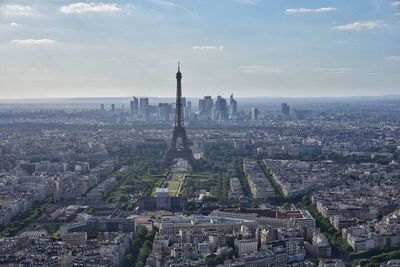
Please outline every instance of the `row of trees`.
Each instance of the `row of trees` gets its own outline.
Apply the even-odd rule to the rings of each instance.
[[[392,259],[400,259],[400,248],[392,249],[394,248],[384,251],[371,251],[365,252],[359,255],[361,257],[368,258],[360,261],[360,266],[371,267],[379,267],[381,263],[387,262],[388,261]]]
[[[321,228],[322,231],[326,236],[333,248],[333,253],[337,255],[339,254],[343,254],[343,252],[349,253],[349,252],[353,251],[352,247],[347,244],[342,238],[341,236],[331,224],[328,218],[323,217],[316,209],[312,204],[310,199],[308,195],[304,195],[301,201],[296,204],[296,206],[303,209],[307,209],[310,213],[316,220],[317,227]]]
[[[270,170],[264,163],[262,160],[258,160],[258,163],[261,168],[268,179],[270,180],[271,184],[273,187],[278,196],[285,198],[283,197],[285,197],[282,190],[281,186],[277,184],[275,180],[272,178],[272,174]]]
[[[148,231],[146,227],[139,225],[136,228],[136,235],[134,239],[131,244],[131,249],[130,253],[125,256],[124,267],[130,267],[134,266],[137,267],[142,267],[145,265],[147,258],[150,253],[152,249],[152,244],[157,230]]]

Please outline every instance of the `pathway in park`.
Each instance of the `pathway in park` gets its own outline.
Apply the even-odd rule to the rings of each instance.
[[[179,159],[176,163],[172,165],[171,169],[164,183],[163,187],[168,188],[169,190],[169,194],[173,196],[178,196],[186,174],[188,170],[188,163],[184,160]]]

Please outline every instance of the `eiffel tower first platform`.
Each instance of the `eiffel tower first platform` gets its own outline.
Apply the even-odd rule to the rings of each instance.
[[[173,132],[172,140],[169,148],[167,151],[164,162],[164,168],[169,168],[172,164],[175,159],[181,158],[186,160],[190,164],[192,168],[195,168],[196,161],[195,160],[192,151],[189,146],[188,142],[188,138],[184,126],[183,118],[182,97],[182,90],[181,83],[182,75],[180,71],[180,66],[178,61],[178,71],[176,75],[177,82],[176,97],[176,105],[175,124]]]

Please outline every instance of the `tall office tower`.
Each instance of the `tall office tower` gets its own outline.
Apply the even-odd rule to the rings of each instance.
[[[187,104],[186,100],[186,97],[182,97],[182,113],[184,118],[186,118],[186,102]]]
[[[139,102],[140,104],[140,112],[143,116],[145,114],[146,110],[149,106],[149,99],[147,98],[140,98]]]
[[[286,103],[282,103],[281,106],[281,110],[283,114],[288,115],[290,114],[290,106]]]
[[[220,116],[220,112],[218,108],[214,105],[212,108],[211,115],[211,120],[215,121],[219,120]]]
[[[186,102],[187,104],[186,100],[186,97],[182,97],[182,107],[185,108],[186,108]]]
[[[139,108],[138,98],[135,97],[134,96],[132,101],[130,101],[130,111],[132,115],[137,115]]]
[[[228,119],[228,105],[226,99],[225,99],[221,97],[220,104],[221,115],[221,119],[224,120]]]
[[[195,160],[192,152],[189,146],[186,130],[184,127],[183,117],[182,100],[182,88],[181,83],[182,75],[180,71],[180,67],[178,62],[178,71],[176,75],[177,83],[176,98],[175,121],[175,125],[171,142],[170,146],[166,154],[164,165],[166,167],[170,167],[174,160],[180,158],[186,159],[193,169],[195,166]]]
[[[170,116],[172,109],[172,108],[171,104],[167,103],[159,103],[158,108],[159,119],[162,121],[168,121],[170,120]]]
[[[151,109],[149,105],[146,109],[145,107],[144,114],[144,118],[146,122],[149,122],[151,119]]]
[[[105,108],[104,104],[101,104],[100,106],[100,110],[103,111],[105,110]]]
[[[205,96],[204,99],[204,108],[205,114],[209,119],[211,116],[212,109],[214,105],[214,104],[213,100],[211,96]]]
[[[186,110],[186,114],[185,118],[189,120],[191,119],[192,115],[192,102],[190,101],[187,102]]]
[[[199,99],[199,115],[205,115],[205,100],[203,99]]]
[[[115,104],[111,104],[111,112],[115,112]]]
[[[258,120],[259,116],[259,112],[258,108],[251,108],[251,119],[254,120]]]
[[[217,99],[214,105],[217,111],[218,111],[217,120],[226,120],[228,117],[228,110],[227,101],[223,98],[221,96],[217,96]]]
[[[229,113],[229,119],[236,120],[237,118],[237,101],[233,98],[233,94],[230,95]]]

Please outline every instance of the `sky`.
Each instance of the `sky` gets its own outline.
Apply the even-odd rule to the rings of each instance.
[[[175,93],[177,61],[181,62],[183,94],[192,97],[223,95],[227,97],[232,93],[237,97],[303,97],[387,95],[400,94],[400,1],[396,0],[187,0],[114,0],[110,1],[18,0],[0,0],[0,98],[85,97],[151,96],[156,97],[173,97]]]

